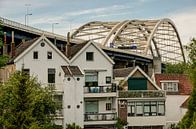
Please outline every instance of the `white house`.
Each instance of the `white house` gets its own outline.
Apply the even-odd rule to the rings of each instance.
[[[130,129],[164,129],[165,127],[166,122],[165,109],[165,92],[158,87],[149,77],[144,71],[137,66],[134,68],[130,68],[114,69],[114,75],[116,83],[118,83],[121,88],[121,90],[119,90],[118,107],[119,118],[127,122],[127,128]]]
[[[155,79],[157,84],[161,89],[166,91],[166,126],[168,129],[171,125],[172,124],[176,124],[180,121],[187,111],[188,99],[191,93],[192,89],[191,83],[187,75],[179,74],[155,74]]]
[[[66,124],[75,123],[83,128],[100,127],[106,127],[110,128],[114,127],[116,121],[117,113],[117,94],[116,87],[113,83],[113,66],[114,62],[94,43],[89,41],[89,42],[78,44],[71,46],[68,42],[67,44],[65,52],[62,52],[52,43],[44,36],[39,37],[32,40],[20,44],[15,50],[13,57],[8,64],[14,65],[15,70],[22,70],[31,75],[37,77],[39,82],[44,86],[50,87],[56,91],[54,97],[56,101],[62,104],[62,108],[57,111],[57,116],[55,122],[60,125],[66,126]]]
[[[103,52],[103,50],[98,47],[95,43],[89,42],[84,44],[80,44],[80,49],[81,50],[76,53],[69,53],[74,57],[69,57],[70,59],[70,64],[73,65],[78,65],[83,73],[85,77],[84,90],[84,127],[87,128],[95,128],[100,127],[113,128],[116,121],[117,113],[117,95],[116,86],[112,84],[113,80],[113,66],[114,62]],[[78,45],[76,45],[71,47],[71,52],[74,52],[76,48],[77,49],[78,49]]]

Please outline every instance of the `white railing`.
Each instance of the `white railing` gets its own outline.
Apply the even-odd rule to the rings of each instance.
[[[64,90],[64,84],[62,83],[43,83],[42,85],[43,87],[47,87],[52,90],[57,91],[63,92]]]
[[[64,36],[57,34],[56,34],[49,32],[39,29],[29,26],[13,21],[0,17],[0,21],[2,21],[2,25],[4,26],[13,27],[13,28],[28,32],[40,35],[45,34],[45,35],[51,37],[49,38],[54,38],[54,37],[58,39],[58,38],[65,41],[66,40],[65,36]]]

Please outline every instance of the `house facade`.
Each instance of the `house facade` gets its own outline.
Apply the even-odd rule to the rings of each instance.
[[[127,122],[127,128],[130,129],[164,129],[165,127],[166,122],[165,109],[165,92],[158,87],[148,76],[148,75],[137,66],[135,68],[131,68],[115,69],[114,71],[115,81],[120,84],[118,85],[122,88],[119,90],[118,107],[119,118]]]
[[[177,124],[182,118],[185,114],[187,110],[188,100],[191,93],[192,89],[191,83],[187,75],[179,74],[155,74],[155,79],[157,84],[161,89],[166,91],[166,127],[169,128],[170,128],[171,124]]]
[[[23,70],[28,74],[32,76],[36,77],[43,87],[48,87],[55,90],[54,100],[60,104],[62,108],[57,111],[57,115],[55,121],[56,124],[61,125],[65,128],[67,124],[75,123],[83,128],[92,128],[101,127],[113,128],[116,121],[117,115],[117,92],[116,87],[113,83],[113,66],[114,62],[94,43],[88,42],[81,44],[75,45],[71,47],[66,47],[67,49],[63,52],[57,49],[55,45],[48,40],[44,35],[40,37],[20,44],[16,49],[15,47],[15,52],[12,58],[9,62],[9,66],[13,66],[13,69],[9,68],[10,69],[1,73],[6,72],[8,76],[16,70]],[[6,82],[6,79],[2,80]]]

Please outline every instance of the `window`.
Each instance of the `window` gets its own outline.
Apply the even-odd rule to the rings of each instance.
[[[52,59],[52,52],[47,52],[47,59]]]
[[[111,103],[106,103],[106,109],[107,111],[111,110]]]
[[[62,110],[63,106],[62,107],[63,99],[63,95],[61,94],[55,94],[53,97],[53,98],[56,103],[57,107],[56,114],[59,115],[63,115],[63,108]]]
[[[158,102],[158,115],[161,116],[165,114],[165,103],[163,102]]]
[[[94,53],[92,52],[86,52],[86,60],[89,61],[93,61],[94,59]]]
[[[98,73],[96,72],[89,72],[85,73],[85,86],[98,86]]]
[[[129,102],[128,105],[128,116],[135,116],[135,103],[133,102]]]
[[[33,54],[33,59],[38,59],[38,51],[34,51]]]
[[[106,84],[110,84],[111,82],[111,78],[112,77],[108,76],[106,78]]]
[[[162,88],[162,89],[167,91],[170,92],[178,92],[178,82],[161,82]]]
[[[136,102],[136,116],[143,116],[143,106],[142,102]]]
[[[48,83],[55,83],[55,69],[53,68],[49,68],[48,71]]]
[[[85,113],[98,113],[98,101],[86,101],[85,104]]]
[[[165,102],[163,101],[146,101],[142,102],[128,102],[127,108],[128,114],[127,113],[128,117],[141,116],[164,116],[165,114]]]
[[[30,73],[30,69],[23,69],[22,72],[23,70],[24,74],[28,75],[29,77]]]

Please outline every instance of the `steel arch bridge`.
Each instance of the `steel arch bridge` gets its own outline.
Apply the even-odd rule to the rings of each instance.
[[[176,27],[173,22],[169,19],[162,19],[160,20],[127,20],[120,22],[106,22],[96,21],[90,22],[80,27],[75,31],[71,35],[71,39],[80,40],[92,40],[95,42],[99,43],[104,46],[109,47],[115,48],[122,49],[146,56],[158,57],[161,58],[162,62],[167,63],[176,63],[185,61],[185,57],[183,51],[182,44]]]

